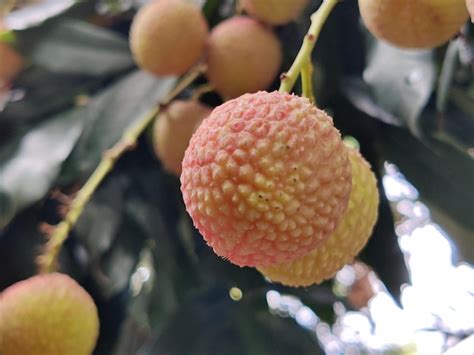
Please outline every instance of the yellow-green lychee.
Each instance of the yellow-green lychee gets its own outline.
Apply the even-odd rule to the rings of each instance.
[[[203,104],[196,100],[176,100],[167,106],[162,113],[159,114],[153,128],[153,144],[155,153],[166,169],[178,176],[181,174],[181,166],[185,151],[188,146],[192,135],[205,117],[209,116],[212,110],[209,106]]]
[[[215,27],[210,33],[207,49],[207,62],[208,66],[207,77],[218,93],[225,98],[234,98],[245,93],[251,93],[268,88],[278,75],[282,60],[282,48],[279,40],[271,30],[252,18],[241,16],[237,16],[224,21]]]
[[[186,208],[196,226],[206,241],[217,254],[240,266],[253,266],[277,264],[299,258],[313,249],[334,231],[347,205],[351,187],[351,168],[346,149],[341,140],[339,132],[333,125],[332,119],[323,111],[318,109],[305,98],[275,91],[247,94],[229,101],[214,109],[210,116],[205,119],[191,139],[183,161],[181,179],[181,189]]]
[[[281,25],[286,24],[298,18],[308,4],[310,0],[242,0],[241,5],[249,15],[269,24],[274,25]]]
[[[266,267],[260,267],[259,271],[274,282],[278,282],[290,286],[308,286],[319,283],[330,278],[346,264],[350,263],[365,245],[370,237],[377,218],[379,198],[375,177],[365,159],[355,150],[348,148],[352,171],[352,189],[348,206],[340,223],[330,237],[306,255],[299,259],[288,263]]]
[[[130,47],[135,60],[139,67],[156,75],[181,75],[193,66],[203,54],[208,34],[208,25],[205,18],[199,8],[188,1],[182,0],[153,0],[138,12],[133,21],[130,32]]]
[[[465,0],[359,0],[360,13],[365,24],[371,33],[376,37],[402,48],[434,48],[446,42],[457,33],[468,18],[468,14]]]
[[[51,273],[32,277],[14,284],[0,294],[0,354],[8,355],[91,355],[96,344],[99,330],[99,322],[97,309],[91,297],[78,283],[68,276],[60,273]]]

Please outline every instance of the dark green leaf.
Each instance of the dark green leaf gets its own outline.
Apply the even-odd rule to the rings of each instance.
[[[69,155],[81,132],[83,122],[80,118],[78,110],[73,110],[63,114],[57,115],[34,128],[22,137],[20,141],[15,144],[16,148],[14,153],[7,159],[0,163],[0,209],[3,213],[0,217],[0,228],[6,225],[16,213],[20,209],[42,198],[48,191],[58,175],[62,164]]]
[[[71,156],[68,160],[62,175],[62,182],[71,182],[77,180],[77,177],[89,175],[99,162],[104,151],[118,141],[125,129],[138,120],[170,91],[176,80],[176,78],[158,79],[142,71],[138,71],[128,75],[123,79],[95,97],[82,113],[86,123],[85,129]]]
[[[109,30],[80,21],[74,20],[63,20],[49,23],[44,26],[39,33],[34,31],[17,34],[17,43],[21,52],[28,57],[33,64],[47,69],[53,72],[97,76],[105,76],[131,68],[134,64],[129,49],[127,39]]]

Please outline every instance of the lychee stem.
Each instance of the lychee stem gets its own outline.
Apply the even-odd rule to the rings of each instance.
[[[311,62],[312,61],[307,61],[302,67],[301,73],[302,85],[303,96],[307,97],[313,104],[317,103],[315,101],[313,86],[313,82],[312,78],[313,72],[313,66]]]
[[[318,10],[311,15],[311,25],[303,41],[303,43],[293,63],[288,72],[281,76],[281,84],[279,90],[281,92],[290,92],[293,88],[298,77],[302,71],[304,64],[311,61],[311,55],[323,26],[332,10],[339,0],[324,0]]]
[[[41,255],[37,258],[37,262],[40,273],[46,273],[53,272],[57,269],[58,265],[57,259],[62,246],[67,237],[81,215],[85,206],[89,201],[100,184],[112,169],[119,158],[126,152],[134,148],[140,136],[154,120],[162,106],[167,104],[194,81],[200,75],[205,72],[206,68],[204,64],[200,63],[193,68],[179,81],[175,87],[162,102],[154,107],[142,118],[124,132],[120,140],[111,148],[105,151],[101,161],[82,188],[78,192],[72,201],[68,212],[62,221],[57,225],[51,228],[48,236],[48,240]]]
[[[199,86],[194,89],[191,98],[193,100],[198,100],[205,94],[214,91],[214,89],[215,89],[213,85],[209,83],[206,83]]]

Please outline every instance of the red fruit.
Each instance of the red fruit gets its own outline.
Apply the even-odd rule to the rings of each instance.
[[[207,242],[217,254],[240,266],[270,265],[293,260],[307,253],[331,234],[337,225],[347,205],[351,186],[351,169],[347,154],[347,150],[341,142],[340,135],[327,114],[313,106],[306,98],[279,92],[260,92],[241,96],[218,107],[205,119],[192,138],[184,156],[181,189],[186,207],[195,224]]]
[[[272,83],[277,76],[282,62],[282,50],[279,40],[271,30],[255,20],[248,17],[240,16],[223,21],[212,30],[208,43],[207,64],[208,62],[207,78],[219,94],[226,98],[234,98],[243,94],[265,89]]]

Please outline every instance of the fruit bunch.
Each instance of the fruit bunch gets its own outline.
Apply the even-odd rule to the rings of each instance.
[[[367,241],[376,218],[378,198],[374,178],[367,164],[360,155],[345,146],[330,117],[305,98],[285,93],[260,91],[268,87],[276,78],[282,62],[282,49],[279,41],[269,26],[284,24],[296,19],[308,4],[308,0],[290,1],[245,0],[240,3],[249,16],[239,15],[220,22],[209,32],[207,23],[199,9],[184,0],[156,0],[143,7],[132,23],[130,45],[137,63],[141,68],[157,75],[181,75],[201,61],[207,66],[205,74],[209,85],[228,101],[213,110],[196,100],[181,100],[172,102],[159,114],[153,130],[153,144],[156,154],[166,168],[180,177],[185,205],[196,226],[215,253],[237,265],[256,267],[274,280],[293,285],[317,283],[330,276],[354,257]],[[316,266],[304,275],[292,263]],[[361,209],[361,196],[371,202]],[[355,222],[358,226],[350,235]]]
[[[284,24],[296,19],[306,7],[308,0],[288,1],[260,1],[250,0],[242,2],[243,9],[251,16],[241,15],[232,17],[221,22],[209,32],[209,26],[200,9],[190,2],[183,0],[154,0],[143,7],[134,18],[130,32],[130,47],[136,63],[140,68],[156,75],[181,75],[190,70],[199,63],[205,63],[206,67],[205,75],[211,87],[225,99],[229,99],[264,89],[271,85],[277,77],[282,63],[282,48],[278,38],[269,26]],[[173,103],[160,114],[152,134],[155,153],[166,169],[178,176],[181,172],[181,165],[183,156],[192,134],[201,120],[211,112],[196,100],[192,101]]]

